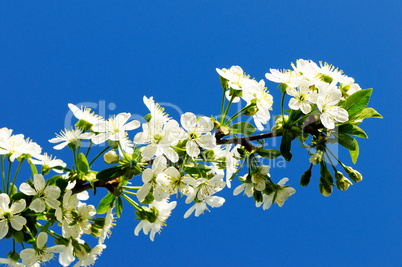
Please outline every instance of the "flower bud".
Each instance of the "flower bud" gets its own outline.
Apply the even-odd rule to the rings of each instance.
[[[321,162],[322,157],[323,155],[323,151],[319,150],[311,156],[309,160],[310,163],[314,165],[315,165]]]
[[[118,154],[117,155],[116,151],[112,150],[104,154],[104,160],[106,164],[114,164],[118,163],[120,158]]]
[[[213,160],[215,157],[215,152],[212,150],[208,150],[206,151],[205,152],[205,156],[208,158],[206,159],[210,159]]]
[[[337,188],[340,190],[344,191],[347,190],[350,185],[352,185],[352,182],[344,176],[341,172],[337,171],[335,175]]]
[[[256,114],[259,110],[257,106],[256,105],[255,103],[254,105],[252,105],[244,111],[244,115],[248,116],[252,116]]]
[[[311,164],[309,169],[306,171],[304,173],[301,178],[300,183],[300,185],[305,187],[309,184],[312,173],[311,174],[312,167],[313,165]]]
[[[356,183],[362,181],[362,176],[359,172],[355,170],[351,167],[346,167],[344,168],[347,173],[348,174],[350,179],[351,179]]]
[[[332,186],[327,184],[322,178],[320,178],[319,189],[321,194],[326,197],[330,196],[332,193]]]

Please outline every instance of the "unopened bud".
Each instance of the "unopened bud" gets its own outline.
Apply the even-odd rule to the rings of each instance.
[[[335,175],[337,188],[340,190],[344,191],[347,190],[350,185],[352,185],[352,182],[344,176],[341,172],[337,171]]]
[[[362,176],[359,172],[355,170],[351,167],[346,167],[344,168],[347,173],[348,174],[350,179],[351,179],[356,183],[362,181]]]
[[[314,165],[315,165],[321,162],[322,157],[323,155],[323,151],[319,150],[311,156],[309,160],[310,163]]]
[[[309,184],[312,173],[311,174],[312,165],[310,165],[310,168],[306,171],[304,173],[301,178],[300,183],[300,185],[305,187]]]
[[[111,150],[104,154],[104,160],[106,164],[114,164],[118,163],[120,158],[118,154],[117,154],[115,150]]]
[[[327,184],[328,183],[324,183],[326,182],[321,178],[320,180],[319,187],[320,192],[323,196],[327,197],[331,195],[332,193],[332,186]]]
[[[249,116],[254,116],[259,110],[257,106],[255,105],[253,105],[251,106],[244,111],[244,115]]]

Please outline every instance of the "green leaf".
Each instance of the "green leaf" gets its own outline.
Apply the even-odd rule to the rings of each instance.
[[[355,125],[351,124],[346,124],[339,126],[339,131],[340,133],[344,133],[355,136],[363,138],[368,138],[367,134],[359,127]]]
[[[280,156],[281,154],[281,152],[275,149],[261,149],[263,148],[256,150],[256,153],[262,157],[270,159],[274,159]]]
[[[47,179],[47,184],[50,185],[54,185],[58,179],[62,178],[62,175],[56,175],[54,176],[48,180]]]
[[[383,118],[377,111],[372,108],[366,108],[361,111],[362,112],[356,113],[352,116],[349,119],[350,122],[354,122],[356,124],[360,124],[364,119],[369,118]]]
[[[123,173],[123,167],[121,166],[114,166],[109,168],[108,168],[97,173],[96,177],[98,180],[111,179],[116,178],[122,175]]]
[[[72,172],[72,170],[68,168],[65,168],[61,166],[57,166],[50,168],[53,169],[59,170],[65,172]]]
[[[61,192],[63,192],[66,188],[68,184],[68,180],[66,179],[57,179],[56,182],[56,186],[60,188]]]
[[[356,140],[347,134],[340,133],[338,134],[334,134],[338,139],[338,143],[344,147],[350,150],[354,150],[356,149],[354,140]]]
[[[117,198],[116,205],[116,214],[118,217],[119,219],[122,213],[123,207],[123,202],[120,196]]]
[[[356,92],[347,98],[346,102],[345,103],[345,109],[348,111],[349,117],[363,110],[367,105],[369,101],[372,91],[372,89],[365,89]]]
[[[238,122],[240,123],[236,123],[230,126],[230,131],[235,134],[250,135],[254,133],[256,129],[254,126],[247,122]]]
[[[84,154],[82,153],[80,153],[77,158],[76,166],[79,171],[85,174],[88,173],[89,169],[89,165],[87,160]]]
[[[211,170],[212,169],[207,166],[202,164],[197,164],[196,166],[192,167],[187,167],[183,170],[187,173],[190,174],[200,174],[200,172],[207,172]]]
[[[358,156],[359,156],[359,148],[358,143],[356,139],[354,139],[355,146],[355,150],[350,150],[349,148],[349,150],[353,163],[356,164]]]
[[[115,197],[114,195],[109,193],[108,195],[107,195],[103,198],[98,206],[97,210],[97,214],[102,214],[107,213],[107,212],[112,205],[114,201]]]
[[[280,151],[282,155],[286,161],[290,161],[292,157],[291,148],[291,143],[292,139],[291,134],[287,131],[286,130],[283,134],[280,147]]]

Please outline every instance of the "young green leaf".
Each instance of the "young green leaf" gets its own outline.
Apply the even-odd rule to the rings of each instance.
[[[364,119],[369,118],[383,118],[377,111],[372,108],[365,108],[360,112],[356,113],[352,116],[349,119],[350,122],[352,122],[357,125],[361,123]]]
[[[108,195],[107,195],[103,198],[98,206],[97,210],[97,214],[102,214],[106,213],[113,204],[115,197],[114,195],[109,193]]]
[[[122,175],[123,173],[123,166],[115,166],[108,168],[97,173],[96,177],[98,180],[102,180],[112,178],[110,179],[116,178]]]
[[[349,124],[345,124],[340,126],[339,127],[339,133],[344,133],[355,136],[363,138],[368,138],[367,134],[359,127],[355,125]]]
[[[230,131],[235,134],[250,135],[254,133],[256,129],[254,126],[247,122],[238,122],[240,123],[236,123],[230,126]]]
[[[122,213],[123,207],[123,202],[120,196],[117,198],[116,205],[116,214],[118,217],[119,219]]]
[[[347,98],[346,102],[345,103],[345,108],[348,112],[349,116],[351,116],[365,109],[369,101],[372,91],[372,89],[365,89],[356,92]]]
[[[338,143],[344,147],[350,150],[354,150],[356,149],[354,141],[355,139],[350,136],[350,135],[342,133],[338,133],[340,134],[334,134],[338,139]]]
[[[349,148],[349,150],[353,163],[356,164],[358,156],[359,156],[359,148],[358,143],[356,139],[354,139],[355,147],[355,149],[354,150],[350,150]]]
[[[275,149],[263,149],[261,148],[257,150],[256,153],[262,157],[270,159],[274,159],[280,156],[281,154],[281,152]]]
[[[79,171],[85,174],[89,171],[89,165],[87,160],[84,154],[82,153],[80,153],[77,158],[76,166]]]

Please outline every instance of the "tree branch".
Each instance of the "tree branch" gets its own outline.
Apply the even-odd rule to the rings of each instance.
[[[247,136],[239,138],[234,138],[222,139],[223,135],[217,130],[218,134],[215,134],[216,140],[216,144],[224,145],[227,144],[239,144],[243,146],[249,151],[251,151],[254,147],[251,143],[251,141],[254,141],[269,138],[280,136],[282,136],[282,133],[270,132],[251,136]]]

